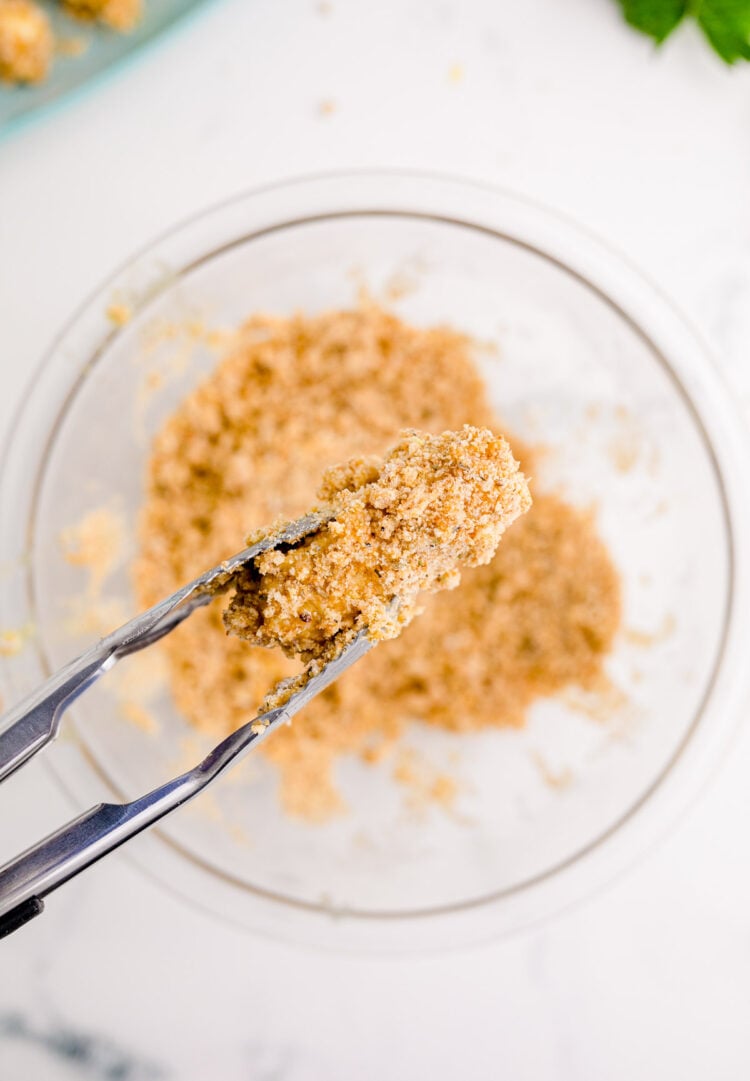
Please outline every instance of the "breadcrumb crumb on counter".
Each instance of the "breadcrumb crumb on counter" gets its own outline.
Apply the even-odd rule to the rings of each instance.
[[[98,21],[120,32],[132,31],[141,19],[143,5],[141,0],[64,0],[64,6],[67,11],[79,18]]]
[[[48,18],[43,10],[30,0],[0,0],[0,80],[13,83],[38,83],[46,78],[54,55],[54,39]]]

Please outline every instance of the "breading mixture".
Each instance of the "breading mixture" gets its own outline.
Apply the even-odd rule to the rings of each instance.
[[[432,435],[409,430],[385,457],[354,458],[325,472],[319,495],[325,502],[314,509],[326,520],[318,530],[287,550],[276,548],[261,554],[232,581],[234,595],[223,617],[228,631],[259,646],[280,647],[287,656],[299,657],[305,662],[330,658],[363,628],[378,641],[396,637],[415,615],[418,595],[456,587],[460,579],[459,567],[488,564],[506,527],[530,507],[529,489],[506,441],[485,430],[465,426],[461,431]],[[249,545],[274,532],[266,529],[247,538]]]
[[[19,83],[33,83],[41,81],[46,77],[54,52],[54,41],[47,15],[31,0],[0,0],[0,80]]]
[[[319,477],[328,466],[356,454],[382,454],[404,427],[435,433],[468,425],[503,430],[491,409],[467,337],[445,327],[415,328],[369,302],[356,309],[289,318],[253,317],[241,328],[227,357],[169,418],[155,439],[148,474],[136,582],[140,602],[148,606],[238,549],[238,542],[255,523],[298,517],[312,505]],[[262,751],[279,769],[283,804],[290,813],[323,820],[341,807],[333,769],[340,754],[353,753],[373,761],[384,754],[412,719],[466,732],[486,726],[520,725],[530,704],[567,686],[596,687],[620,620],[619,580],[590,515],[535,489],[533,507],[508,529],[493,561],[463,574],[461,588],[427,598],[426,611],[397,639],[383,643],[312,702],[296,720],[263,744]],[[300,662],[225,635],[220,601],[195,614],[164,640],[176,706],[194,725],[218,737],[256,713],[264,696],[279,679],[299,673]],[[529,450],[511,441],[527,472],[532,461]]]

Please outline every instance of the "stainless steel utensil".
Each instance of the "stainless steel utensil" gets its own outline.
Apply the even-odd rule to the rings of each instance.
[[[43,911],[43,898],[70,878],[198,794],[203,789],[279,725],[283,724],[373,646],[373,642],[363,630],[340,654],[287,700],[284,706],[253,718],[217,745],[196,767],[133,801],[125,804],[98,804],[0,868],[0,939]],[[228,585],[234,572],[266,550],[293,545],[320,528],[325,519],[319,514],[308,514],[209,571],[101,640],[98,644],[59,671],[0,720],[0,782],[25,763],[57,735],[64,712],[72,702],[123,657],[153,644]]]

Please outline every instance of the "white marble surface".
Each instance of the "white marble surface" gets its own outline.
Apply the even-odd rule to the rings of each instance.
[[[166,224],[248,186],[302,172],[348,166],[399,166],[451,171],[504,184],[569,212],[619,246],[664,286],[708,336],[746,408],[750,402],[750,68],[726,71],[689,29],[659,54],[621,24],[611,0],[335,0],[327,15],[311,0],[215,0],[163,42],[83,96],[0,144],[0,427],[4,428],[41,352],[70,311],[107,272]],[[557,1081],[741,1078],[750,1075],[750,730],[743,726],[720,774],[671,838],[609,890],[540,929],[497,944],[444,957],[376,960],[303,952],[226,928],[167,894],[119,853],[57,894],[43,917],[1,945],[0,956],[0,1079],[151,1078],[330,1081],[470,1078]],[[41,766],[13,778],[0,799],[0,859],[56,824],[72,810]]]

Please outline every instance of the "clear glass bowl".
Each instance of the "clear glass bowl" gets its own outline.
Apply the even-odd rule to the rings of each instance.
[[[352,813],[324,827],[287,820],[276,805],[271,768],[259,758],[132,848],[132,854],[163,881],[220,917],[301,942],[368,949],[441,948],[536,921],[586,893],[640,852],[684,806],[724,749],[748,687],[740,650],[748,631],[748,501],[741,475],[747,463],[743,429],[701,344],[658,291],[590,235],[527,201],[481,186],[431,177],[382,173],[318,177],[252,192],[193,219],[160,238],[108,281],[71,321],[42,364],[8,445],[0,487],[0,553],[8,574],[0,597],[2,626],[34,626],[28,647],[5,663],[10,695],[15,698],[87,643],[69,632],[70,604],[84,587],[84,577],[61,557],[59,534],[93,508],[115,501],[126,515],[131,548],[150,435],[216,359],[196,326],[231,327],[256,310],[285,312],[351,305],[363,284],[415,323],[447,322],[499,347],[482,362],[491,394],[510,431],[549,447],[540,478],[583,505],[593,505],[624,582],[625,625],[607,669],[627,700],[607,722],[590,718],[566,697],[537,703],[525,729],[456,736],[416,727],[408,741],[437,765],[450,760],[463,788],[457,815],[409,812],[387,773],[350,760],[341,764],[340,781]],[[184,741],[191,731],[163,695],[156,736],[123,720],[108,677],[73,707],[49,760],[78,803],[134,797],[186,763]],[[133,611],[125,565],[106,584]],[[134,316],[122,327],[105,315],[112,302],[129,304]]]

